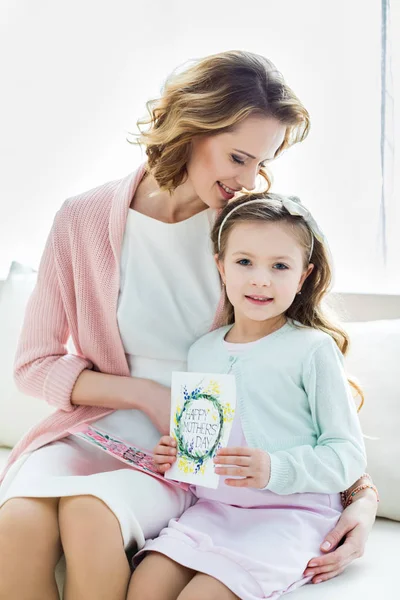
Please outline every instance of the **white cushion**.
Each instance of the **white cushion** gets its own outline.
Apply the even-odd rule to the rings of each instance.
[[[287,595],[292,600],[342,600],[375,600],[379,598],[386,600],[396,600],[399,594],[398,589],[398,547],[400,536],[400,523],[383,519],[377,519],[367,543],[364,556],[350,565],[342,574],[335,578],[321,584],[307,585]]]
[[[1,289],[0,300],[0,363],[1,367],[0,386],[0,445],[12,447],[33,425],[54,410],[42,400],[26,396],[17,389],[13,377],[13,366],[19,333],[22,325],[26,304],[36,282],[36,272],[17,263],[12,263],[9,274]]]
[[[365,394],[365,403],[359,414],[364,435],[377,439],[365,439],[368,459],[368,469],[380,493],[381,499],[377,515],[393,519],[400,520],[400,383],[399,375],[400,359],[400,320],[345,323],[351,339],[351,346],[346,362],[348,373],[357,377]]]

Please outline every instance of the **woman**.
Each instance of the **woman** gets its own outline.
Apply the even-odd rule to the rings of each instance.
[[[22,391],[45,399],[59,410],[28,433],[13,451],[0,492],[0,556],[0,598],[58,598],[53,572],[63,547],[67,568],[65,599],[111,598],[133,600],[134,589],[127,592],[131,573],[125,551],[132,547],[139,547],[194,501],[187,491],[137,471],[70,434],[72,428],[88,422],[139,447],[152,448],[161,434],[169,431],[169,388],[171,371],[185,369],[186,352],[195,339],[219,324],[222,307],[220,283],[209,244],[209,234],[216,212],[243,189],[254,190],[259,174],[269,183],[265,165],[287,148],[306,137],[309,127],[308,113],[269,60],[247,52],[227,52],[204,59],[167,82],[162,98],[149,106],[149,128],[141,135],[148,157],[147,163],[121,181],[111,182],[67,201],[57,214],[41,262],[37,285],[28,305],[16,359],[16,379]],[[306,570],[314,573],[314,580],[326,579],[340,572],[350,560],[361,554],[376,513],[376,497],[371,489],[360,490],[327,541],[333,546],[347,533],[345,544],[333,554],[316,559],[320,566]],[[76,354],[67,353],[66,343],[71,334]],[[30,556],[24,563],[24,578],[20,577],[20,556]]]

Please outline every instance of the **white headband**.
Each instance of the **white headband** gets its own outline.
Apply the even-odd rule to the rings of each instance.
[[[312,239],[309,260],[311,259],[314,247],[314,237],[322,243],[326,244],[326,241],[323,233],[312,216],[309,210],[297,201],[288,197],[279,197],[278,201],[282,203],[282,204],[291,215],[302,217],[307,224],[312,234]],[[262,199],[250,200],[245,203],[240,204],[234,207],[224,218],[219,228],[218,237],[218,251],[220,251],[220,245],[222,230],[227,220],[234,212],[242,207],[251,204],[267,204],[273,201],[277,202],[275,198],[270,199],[264,198]]]

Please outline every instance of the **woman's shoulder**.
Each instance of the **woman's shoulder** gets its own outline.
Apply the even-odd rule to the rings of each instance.
[[[101,185],[69,198],[65,200],[58,213],[59,217],[66,219],[74,220],[79,219],[81,222],[86,217],[97,218],[101,213],[110,211],[111,207],[119,188],[123,182],[125,178],[107,182]]]
[[[143,174],[144,165],[141,165],[138,169],[121,179],[113,180],[67,199],[57,213],[54,223],[54,231],[56,236],[62,236],[67,234],[71,240],[76,236],[97,236],[103,237],[110,231],[110,221],[120,234],[123,229],[129,205],[138,183]]]

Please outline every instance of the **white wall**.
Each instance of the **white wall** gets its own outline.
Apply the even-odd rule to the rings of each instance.
[[[1,5],[0,56],[6,59],[2,73],[1,118],[0,157],[2,174],[0,184],[0,277],[5,275],[12,259],[37,265],[53,217],[64,198],[130,172],[140,159],[140,152],[125,141],[127,131],[134,128],[148,98],[157,95],[167,73],[188,59],[231,48],[247,49],[271,57],[308,108],[312,118],[312,132],[308,140],[279,159],[274,166],[276,191],[296,193],[312,209],[330,240],[337,266],[337,289],[376,292],[378,274],[380,291],[400,290],[400,279],[387,278],[379,266],[378,235],[380,182],[379,148],[380,54],[380,0],[338,0],[334,3],[315,0],[282,0],[214,1],[155,0],[149,2],[126,0],[105,1],[85,0],[3,0]],[[376,271],[372,282],[371,269]]]

